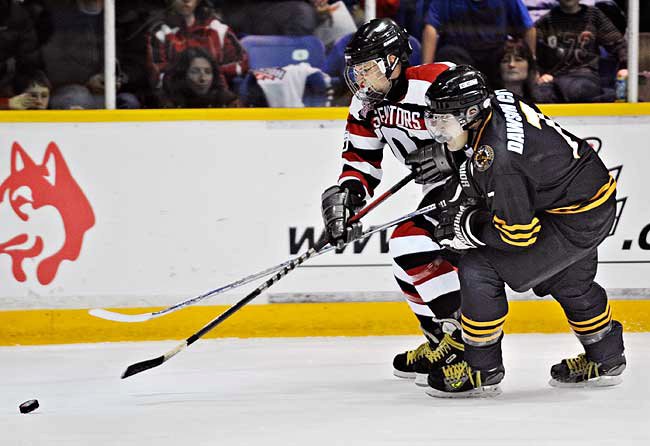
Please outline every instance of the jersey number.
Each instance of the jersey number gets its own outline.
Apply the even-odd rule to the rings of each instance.
[[[410,153],[417,150],[417,146],[404,130],[397,128],[388,127],[380,129],[382,134],[391,148],[395,156],[402,161]]]
[[[520,101],[520,107],[525,116],[528,123],[541,130],[541,120],[550,128],[554,129],[567,143],[572,149],[574,158],[577,159],[581,157],[578,154],[579,145],[578,142],[572,139],[566,134],[561,126],[551,119],[541,113],[537,112],[530,106]]]

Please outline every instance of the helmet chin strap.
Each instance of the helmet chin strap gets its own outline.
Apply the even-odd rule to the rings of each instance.
[[[468,137],[467,142],[466,144],[472,147],[473,147],[476,142],[478,135],[478,133],[477,128],[471,125],[469,126],[474,128],[468,128]],[[480,122],[480,120],[473,122],[472,124]]]
[[[392,55],[395,58],[392,64],[390,60],[391,55],[387,55],[385,60],[387,68],[385,74],[388,79],[391,77],[394,71],[399,63],[400,61],[398,56]]]
[[[396,78],[392,79],[389,78],[391,87],[389,91],[390,97],[394,99],[398,99],[402,97],[406,94],[407,86],[408,85],[405,79],[406,78],[405,69],[404,70],[405,65],[403,63],[400,68],[402,68],[400,74]],[[400,62],[399,60],[396,60],[391,71],[391,75],[397,67]]]

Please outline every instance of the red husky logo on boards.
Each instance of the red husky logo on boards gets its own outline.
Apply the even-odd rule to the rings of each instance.
[[[75,261],[80,254],[84,235],[95,223],[95,217],[90,204],[81,189],[72,176],[58,146],[53,142],[48,145],[41,164],[36,164],[17,142],[13,144],[11,152],[11,173],[0,185],[0,255],[5,254],[10,256],[14,278],[23,283],[27,278],[23,264],[25,258],[36,262],[36,276],[41,285],[52,283],[63,260]]]

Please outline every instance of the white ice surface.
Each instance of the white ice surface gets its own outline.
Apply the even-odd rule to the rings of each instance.
[[[605,389],[555,389],[547,386],[548,368],[557,360],[578,352],[578,342],[570,335],[507,335],[503,343],[507,375],[502,385],[503,395],[491,400],[439,400],[428,396],[410,381],[393,378],[391,362],[394,353],[419,344],[419,337],[259,339],[228,339],[200,341],[162,366],[122,381],[118,376],[128,364],[160,355],[175,345],[178,341],[0,348],[0,446],[48,445],[85,446],[249,445],[262,446],[287,445],[313,446],[320,445],[515,445],[650,445],[650,386],[647,376],[650,366],[650,334],[626,334],[628,366],[622,386]],[[37,398],[42,408],[24,416],[17,411],[21,401]]]

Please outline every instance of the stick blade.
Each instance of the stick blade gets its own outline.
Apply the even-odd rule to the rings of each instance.
[[[158,356],[160,357],[135,363],[127,367],[127,369],[121,374],[121,379],[124,379],[134,375],[158,366],[165,362],[165,355]]]
[[[124,314],[110,311],[102,309],[89,309],[89,314],[95,317],[107,320],[119,322],[143,322],[152,319],[152,313],[134,314]]]

